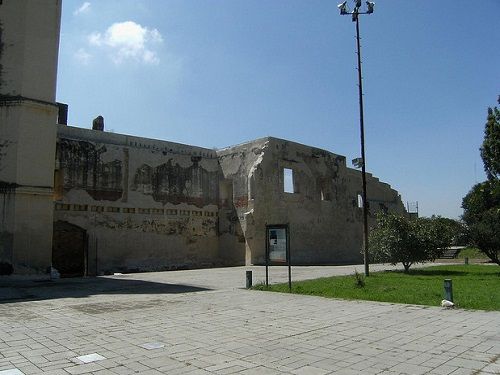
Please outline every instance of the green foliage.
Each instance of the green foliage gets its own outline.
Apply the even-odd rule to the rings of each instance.
[[[497,107],[494,108],[488,108],[488,114],[484,132],[484,139],[481,149],[480,147],[481,156],[483,160],[485,171],[489,180],[500,179],[500,112]]]
[[[435,220],[436,226],[440,226],[447,232],[447,236],[451,236],[451,246],[467,246],[470,241],[468,235],[467,227],[464,222],[453,219],[433,215],[430,219]]]
[[[354,275],[354,284],[356,287],[361,288],[365,287],[366,284],[364,275],[359,273],[357,270],[355,270]]]
[[[462,218],[468,227],[469,235],[474,244],[494,262],[500,265],[500,181],[494,179],[475,185],[471,190],[464,198],[462,204],[464,211]]]
[[[379,214],[377,218],[377,227],[371,231],[369,240],[371,261],[395,264],[401,262],[407,273],[412,264],[435,260],[441,255],[445,248],[449,247],[453,238],[453,234],[447,222],[439,218],[424,218],[410,219],[406,217],[389,214]]]
[[[469,258],[470,259],[489,259],[483,252],[476,248],[472,247],[466,247],[460,251],[457,257],[459,259]]]

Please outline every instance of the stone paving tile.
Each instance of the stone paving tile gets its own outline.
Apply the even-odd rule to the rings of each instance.
[[[13,368],[8,368],[10,369],[2,370],[0,371],[0,375],[23,375],[23,374],[19,369]]]
[[[290,372],[293,374],[300,375],[324,375],[330,373],[330,371],[329,371],[312,366],[304,366]]]
[[[491,374],[500,374],[500,363],[492,363],[490,364],[489,364],[482,369],[482,373]]]
[[[48,295],[40,295],[40,300],[0,303],[0,371],[17,367],[26,374],[228,374],[412,374],[494,374],[500,368],[496,362],[500,353],[500,313],[494,312],[459,310],[444,310],[439,307],[427,307],[340,300],[243,290],[246,267],[229,269],[200,270],[124,275],[110,278],[117,280],[142,280],[146,288],[107,290],[103,294],[89,292],[88,298],[52,298]],[[210,287],[210,290],[172,294],[166,293],[148,294],[147,282]],[[316,267],[297,267],[296,277],[309,278],[329,273],[352,272],[352,268]],[[108,359],[93,363],[77,365],[70,359],[90,353],[98,353]],[[78,287],[92,289],[102,278],[78,281]],[[143,349],[140,344],[162,342],[164,347],[152,350]],[[273,268],[273,278],[286,280],[286,273]],[[256,274],[264,270],[254,267]]]

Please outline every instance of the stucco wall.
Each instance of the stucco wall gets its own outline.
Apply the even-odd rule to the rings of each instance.
[[[173,269],[181,267],[200,267],[220,264],[218,249],[218,226],[219,168],[215,152],[209,149],[116,134],[76,128],[59,125],[57,144],[55,202],[55,221],[69,222],[86,230],[88,235],[89,273],[94,273],[97,264],[97,273],[116,271]]]
[[[0,4],[0,95],[21,96],[47,102],[54,102],[56,84],[61,6],[61,0],[42,1],[34,0],[2,0]]]
[[[219,151],[219,156],[224,177],[233,181],[235,204],[246,241],[246,264],[261,264],[265,262],[265,232],[266,224],[289,224],[292,260],[294,264],[332,264],[362,262],[362,209],[357,206],[357,196],[361,189],[361,172],[346,167],[345,157],[304,145],[274,138],[265,138]],[[376,211],[382,209],[395,212],[404,212],[404,207],[396,191],[369,175],[368,180],[368,199],[370,203],[370,215],[372,222]],[[294,193],[284,192],[284,168],[293,170]]]
[[[48,278],[51,263],[52,243],[53,205],[52,201],[57,108],[54,102],[55,94],[61,1],[11,0],[2,0],[0,4],[0,221],[0,276],[12,272],[17,275]]]

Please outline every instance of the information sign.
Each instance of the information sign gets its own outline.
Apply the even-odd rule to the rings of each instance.
[[[266,225],[266,285],[268,285],[269,274],[268,267],[271,265],[288,265],[288,270],[289,288],[291,291],[291,262],[289,238],[289,229],[288,224],[281,224],[277,225]]]

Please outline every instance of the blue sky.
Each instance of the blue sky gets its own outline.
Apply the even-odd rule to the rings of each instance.
[[[57,100],[69,104],[69,125],[87,128],[98,114],[104,116],[106,130],[212,148],[220,148],[266,136],[273,136],[325,149],[352,159],[360,155],[355,36],[355,25],[349,17],[339,15],[336,0],[110,0],[88,1],[64,0],[58,74]],[[461,201],[473,184],[486,179],[479,153],[488,106],[494,106],[500,92],[499,1],[431,0],[378,0],[374,14],[361,18],[364,87],[367,169],[399,191],[404,202],[418,201],[421,216],[434,214],[456,218],[462,214]]]

